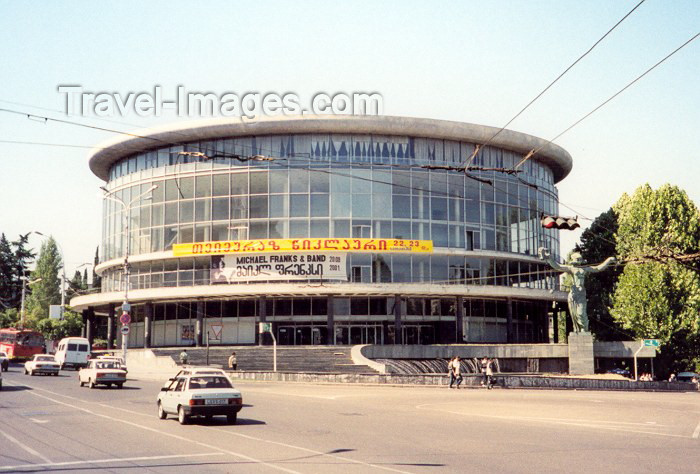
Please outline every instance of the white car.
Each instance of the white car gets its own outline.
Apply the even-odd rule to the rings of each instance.
[[[86,384],[92,389],[97,385],[105,385],[109,387],[116,385],[120,390],[126,380],[126,371],[122,369],[119,363],[111,360],[94,359],[89,361],[87,367],[80,369],[78,376],[81,388]]]
[[[7,372],[9,367],[9,359],[6,353],[1,351],[0,352],[0,370],[3,371]]]
[[[121,368],[126,372],[128,373],[128,370],[123,358],[118,356],[110,355],[102,355],[98,356],[99,361],[100,360],[106,360],[113,361],[119,363]]]
[[[24,368],[24,373],[29,375],[42,374],[47,374],[57,376],[60,369],[60,364],[58,363],[53,355],[39,354],[35,354],[33,358],[26,362]]]
[[[216,415],[225,415],[229,423],[235,423],[237,419],[237,414],[242,408],[242,397],[241,392],[233,387],[228,377],[220,375],[185,375],[172,378],[167,386],[163,387],[157,398],[158,417],[163,420],[170,414],[177,414],[180,424],[187,424],[191,417],[204,417],[208,419]]]

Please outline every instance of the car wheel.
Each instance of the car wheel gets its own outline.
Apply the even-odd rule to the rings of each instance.
[[[205,421],[207,422],[211,422],[213,418],[213,415],[205,415]]]
[[[230,414],[228,415],[227,416],[227,422],[230,424],[235,424],[237,420],[237,414]]]
[[[163,420],[167,418],[167,414],[164,410],[161,403],[159,401],[158,406],[158,415],[159,419]]]
[[[117,384],[117,388],[120,389],[124,388],[123,387],[123,385],[124,384],[121,383]]]
[[[79,381],[80,387],[84,387],[84,383],[79,377]]]
[[[178,420],[181,425],[184,425],[188,423],[189,419],[189,418],[185,413],[184,409],[181,405],[178,409]]]
[[[30,370],[29,373],[30,376],[34,376],[35,374],[33,370]]]
[[[29,373],[27,369],[25,367],[24,372],[24,374],[27,375]]]
[[[88,383],[88,385],[90,389],[94,389],[95,388],[95,384],[93,380],[91,378]]]

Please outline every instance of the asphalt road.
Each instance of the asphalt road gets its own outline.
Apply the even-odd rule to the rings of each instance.
[[[62,371],[59,377],[26,376],[17,364],[3,374],[4,386],[0,394],[0,473],[50,471],[162,472],[321,473],[605,472],[700,472],[700,393],[646,393],[481,389],[450,390],[445,388],[238,382],[245,401],[236,425],[227,425],[224,418],[181,426],[173,416],[164,421],[157,419],[155,401],[161,382],[130,380],[123,389],[80,388],[75,371]]]

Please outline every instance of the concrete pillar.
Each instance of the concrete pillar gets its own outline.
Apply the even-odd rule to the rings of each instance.
[[[87,320],[88,310],[86,310],[88,309],[82,310],[81,314],[82,324],[81,333],[81,337],[85,338],[86,337],[87,327]]]
[[[197,301],[196,306],[196,319],[195,338],[195,342],[197,347],[201,347],[203,343],[204,318],[205,310],[205,303],[202,301]]]
[[[402,299],[400,295],[395,295],[394,311],[395,339],[395,344],[403,344],[402,329],[402,322],[403,312],[402,303]]]
[[[463,327],[464,311],[464,299],[461,295],[456,298],[455,324],[456,328],[455,335],[455,343],[463,343],[464,341]]]
[[[85,336],[88,340],[90,345],[92,345],[94,338],[94,307],[90,307],[86,310],[86,314],[85,321],[86,321],[85,328]]]
[[[327,339],[326,344],[331,345],[335,345],[335,341],[334,316],[334,298],[332,294],[327,297]]]
[[[559,308],[559,304],[557,303],[554,308],[552,313],[553,335],[553,342],[558,344],[559,340],[559,321],[558,317],[560,309]]]
[[[263,295],[258,298],[258,309],[257,313],[259,322],[266,322],[267,314],[267,302],[266,297]],[[255,330],[256,337],[258,345],[262,345],[264,341],[264,334],[259,334],[258,325],[256,325]]]
[[[153,303],[148,303],[144,305],[144,348],[150,348],[151,346],[152,323],[153,319]]]
[[[506,305],[507,313],[506,311],[507,323],[507,343],[513,343],[515,338],[513,327],[513,302],[511,298],[507,298]]]
[[[115,331],[115,308],[113,304],[108,305],[107,328],[107,349],[114,349]]]

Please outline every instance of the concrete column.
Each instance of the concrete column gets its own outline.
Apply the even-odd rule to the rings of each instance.
[[[394,313],[395,321],[394,319],[395,333],[395,344],[403,344],[402,331],[402,320],[403,314],[402,299],[400,295],[395,295]]]
[[[334,318],[334,298],[332,294],[327,297],[327,339],[326,344],[331,345],[335,345]]]
[[[196,319],[195,338],[195,342],[197,347],[201,347],[203,343],[204,318],[205,308],[205,303],[202,301],[197,301],[196,306]]]
[[[258,322],[266,322],[267,314],[267,310],[266,297],[263,295],[258,298]],[[262,345],[264,341],[264,334],[259,334],[258,325],[256,325],[255,330],[256,337],[258,345]]]
[[[559,321],[558,317],[560,309],[559,308],[559,304],[557,303],[554,308],[552,315],[553,333],[553,342],[558,344],[559,340]]]
[[[515,338],[513,327],[513,302],[511,298],[507,298],[506,305],[507,310],[506,314],[507,318],[507,343],[513,343]]]
[[[463,343],[464,341],[463,327],[464,311],[464,299],[461,295],[456,298],[455,319],[455,324],[456,328],[455,335],[455,343]]]
[[[107,330],[107,349],[114,349],[115,329],[115,308],[113,304],[108,305]]]
[[[144,305],[144,348],[150,348],[151,346],[152,323],[153,319],[153,303],[148,303]]]
[[[86,311],[86,319],[85,317],[86,322],[85,327],[85,336],[88,340],[90,345],[92,345],[94,338],[94,307],[89,307]]]
[[[86,337],[87,325],[88,325],[87,320],[88,310],[86,309],[81,311],[81,315],[82,323],[81,333],[81,337],[85,338]]]

